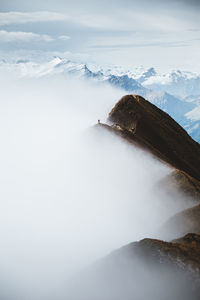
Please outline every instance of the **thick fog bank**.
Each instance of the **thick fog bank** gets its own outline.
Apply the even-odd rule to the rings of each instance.
[[[68,278],[73,274],[102,256],[127,243],[146,237],[154,236],[158,228],[172,215],[181,209],[181,199],[175,203],[155,189],[156,182],[171,172],[168,168],[140,150],[125,144],[111,134],[92,126],[100,119],[105,122],[109,111],[117,100],[122,96],[121,92],[107,87],[92,86],[85,82],[57,76],[37,79],[16,79],[1,73],[0,124],[0,137],[1,141],[0,154],[0,178],[1,182],[0,197],[0,273],[2,294],[15,299],[41,299],[53,292],[59,295],[59,287],[64,285]]]

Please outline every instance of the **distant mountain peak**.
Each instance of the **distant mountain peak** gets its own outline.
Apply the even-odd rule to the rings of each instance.
[[[76,62],[70,59],[57,56],[52,57],[52,59],[41,63],[23,59],[18,60],[14,63],[10,63],[1,61],[1,65],[8,68],[12,65],[13,68],[23,76],[36,77],[40,77],[48,75],[61,74],[73,76],[77,78],[84,78],[93,81],[103,83],[107,83],[125,92],[139,94],[153,103],[163,110],[168,113],[190,133],[192,137],[199,141],[200,139],[200,134],[199,130],[200,124],[199,109],[194,109],[199,106],[200,84],[200,76],[194,73],[180,70],[180,69],[171,71],[171,72],[162,74],[156,71],[154,67],[146,68],[142,66],[137,67],[127,70],[119,66],[107,67],[100,66],[83,62]]]

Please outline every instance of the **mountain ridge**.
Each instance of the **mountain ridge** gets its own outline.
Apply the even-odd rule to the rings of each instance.
[[[128,95],[121,98],[121,100],[114,106],[109,115],[109,120],[120,126],[120,134],[127,135],[128,138],[138,142],[140,144],[149,149],[153,153],[154,151],[156,155],[165,161],[171,164],[176,168],[186,172],[187,173],[198,180],[200,180],[200,173],[199,169],[200,163],[200,145],[191,138],[184,129],[167,114],[140,96],[136,95]],[[116,126],[114,130],[119,130]]]
[[[200,132],[199,134],[200,119],[199,114],[195,113],[194,109],[199,107],[198,96],[191,96],[187,93],[187,97],[183,97],[180,99],[176,92],[179,89],[175,87],[181,80],[175,80],[175,86],[173,91],[170,91],[163,82],[162,78],[174,78],[178,76],[185,78],[184,80],[190,80],[195,77],[195,75],[188,72],[180,72],[182,71],[173,72],[173,76],[169,75],[163,76],[159,75],[154,68],[145,69],[141,68],[135,71],[119,70],[117,68],[109,69],[104,69],[84,63],[77,63],[67,59],[63,59],[59,57],[55,57],[54,59],[42,64],[33,63],[30,61],[22,60],[17,61],[13,66],[24,75],[40,77],[43,76],[57,74],[61,74],[73,76],[76,78],[81,78],[94,81],[98,83],[108,84],[127,93],[139,94],[169,114],[183,127],[187,130],[190,135],[198,141],[200,141]],[[157,77],[161,78],[159,86],[149,85],[145,83],[152,78],[157,78]],[[190,116],[190,112],[196,115],[196,119],[194,121]],[[3,67],[8,63],[2,62]],[[200,75],[196,75],[196,79],[200,77]]]
[[[144,300],[148,299],[163,300],[198,300],[200,291],[200,233],[187,231],[195,228],[186,223],[192,219],[184,220],[186,227],[181,226],[181,230],[176,232],[172,222],[179,221],[180,215],[192,210],[192,218],[196,214],[199,219],[200,211],[200,145],[192,139],[182,127],[166,113],[139,95],[126,95],[119,100],[110,112],[108,119],[108,124],[99,123],[94,126],[99,130],[107,130],[125,141],[149,152],[159,159],[171,166],[172,172],[164,182],[167,186],[178,182],[180,190],[196,200],[198,205],[176,215],[169,220],[173,237],[168,241],[152,238],[146,238],[142,240],[130,243],[114,251],[97,261],[88,268],[80,272],[70,283],[68,298],[72,300],[119,300],[123,299],[130,300]],[[196,223],[198,230],[200,222]],[[171,194],[172,198],[178,194]],[[179,234],[185,232],[184,236]]]

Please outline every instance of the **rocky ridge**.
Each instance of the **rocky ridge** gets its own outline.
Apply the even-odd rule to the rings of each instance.
[[[79,274],[69,285],[67,299],[76,300],[147,300],[198,300],[200,292],[200,203],[200,145],[192,139],[182,127],[167,114],[140,96],[136,95],[126,95],[114,106],[109,115],[109,124],[98,123],[95,127],[99,130],[106,130],[117,136],[124,141],[130,144],[143,149],[171,167],[171,174],[157,184],[169,193],[172,198],[176,196],[173,190],[179,189],[188,200],[197,205],[184,211],[173,217],[163,226],[171,226],[172,241],[164,241],[150,238],[146,238],[138,242],[133,242],[113,252],[109,255],[101,259]],[[176,233],[177,223],[180,227]],[[180,238],[180,234],[185,235]]]

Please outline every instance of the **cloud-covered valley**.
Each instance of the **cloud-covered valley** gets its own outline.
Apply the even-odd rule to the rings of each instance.
[[[170,201],[167,196],[155,189],[156,182],[170,173],[170,169],[140,150],[123,143],[115,137],[94,127],[98,118],[105,122],[109,111],[117,100],[122,96],[121,92],[108,86],[99,87],[83,81],[57,75],[52,77],[16,79],[9,74],[1,73],[0,128],[1,147],[0,152],[1,169],[0,174],[1,184],[0,199],[0,222],[1,250],[0,261],[1,269],[0,274],[5,283],[3,292],[8,298],[37,299],[48,295],[52,292],[57,293],[71,275],[113,250],[132,241],[148,236],[156,236],[157,229],[173,214],[183,208],[183,203],[177,194],[177,202]]]

